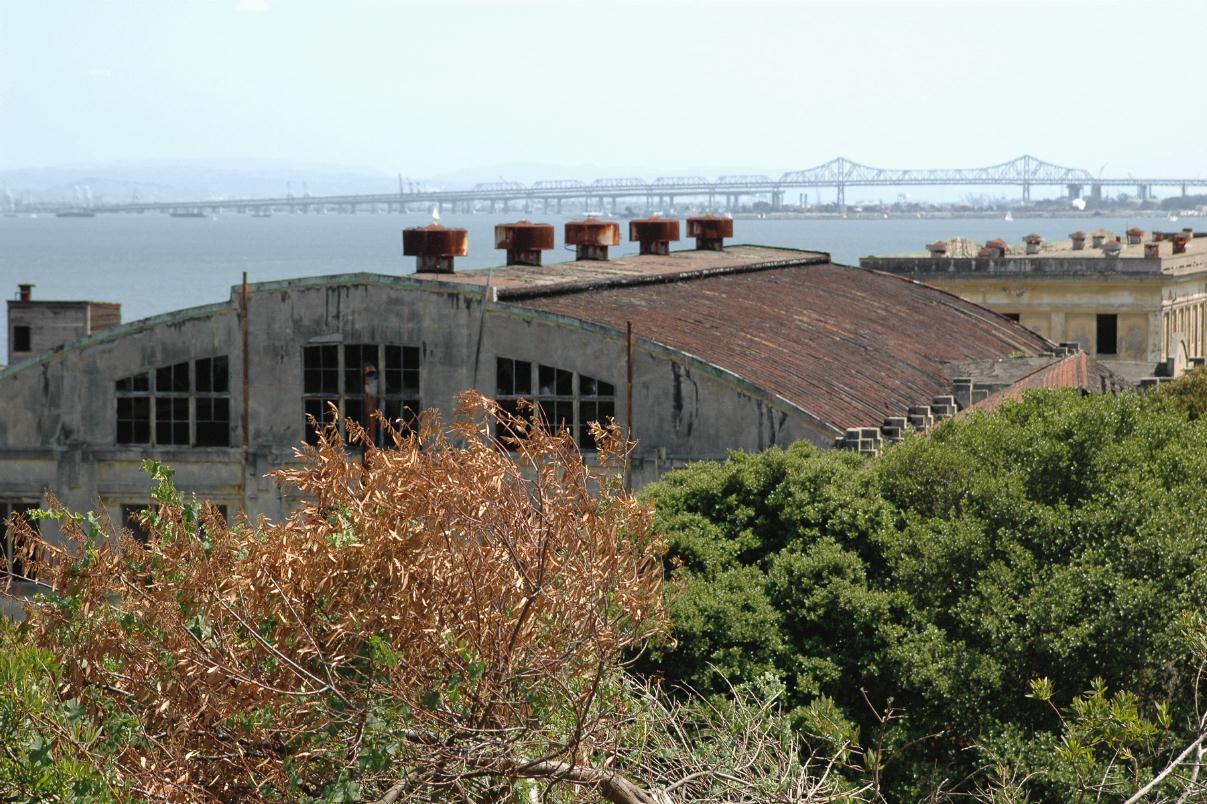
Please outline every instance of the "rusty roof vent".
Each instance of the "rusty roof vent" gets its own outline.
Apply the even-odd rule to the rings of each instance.
[[[18,285],[19,293],[19,301],[24,303],[32,301],[32,289],[36,285],[28,283],[23,283]]]
[[[515,223],[496,225],[495,230],[496,249],[506,249],[507,265],[541,266],[541,251],[554,249],[554,230],[551,224],[532,223],[524,219]]]
[[[994,258],[1000,255],[995,249],[989,246],[985,246],[979,250],[976,256],[979,259],[987,259]]]
[[[1072,250],[1080,250],[1084,249],[1086,237],[1086,232],[1079,230],[1069,234],[1069,236],[1072,242]]]
[[[417,273],[453,273],[453,258],[457,256],[466,256],[468,252],[468,234],[465,228],[448,228],[433,223],[427,226],[403,229],[403,255],[417,257]]]
[[[1148,259],[1160,258],[1160,242],[1150,242],[1144,244],[1144,256]]]
[[[586,220],[566,222],[564,226],[564,237],[566,245],[574,245],[576,250],[576,260],[606,261],[608,257],[608,247],[620,245],[620,227],[618,222],[600,220],[589,216]]]
[[[733,237],[733,218],[713,215],[687,217],[687,236],[696,238],[696,246],[697,250],[723,251],[724,238]]]
[[[1106,242],[1102,247],[1105,256],[1119,256],[1122,249],[1121,243],[1117,240],[1112,239],[1112,240]]]
[[[647,218],[631,220],[629,228],[629,240],[639,242],[640,246],[639,251],[640,255],[664,255],[669,254],[669,242],[680,240],[678,219],[666,219],[655,216]]]
[[[1141,243],[1146,232],[1138,227],[1131,227],[1126,232],[1127,241],[1129,245],[1136,245]]]
[[[1194,238],[1194,229],[1191,227],[1184,227],[1181,232],[1189,238]]]
[[[942,257],[946,255],[949,247],[947,241],[936,241],[925,245],[931,257]]]
[[[1171,239],[1173,244],[1172,253],[1176,255],[1179,254],[1184,254],[1186,251],[1186,246],[1190,239],[1187,235],[1180,233],[1174,235]]]
[[[1091,242],[1093,248],[1102,248],[1107,236],[1105,232],[1095,232],[1091,234]]]
[[[1030,233],[1024,239],[1025,249],[1025,253],[1032,255],[1038,253],[1043,241],[1043,237],[1036,233]]]
[[[992,257],[999,258],[1004,256],[1010,252],[1005,241],[999,237],[986,242],[984,248],[990,252]]]

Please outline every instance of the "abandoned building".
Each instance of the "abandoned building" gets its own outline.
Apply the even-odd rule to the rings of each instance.
[[[149,456],[174,467],[179,487],[235,512],[282,517],[290,504],[266,473],[292,461],[295,447],[316,437],[306,417],[325,418],[330,403],[355,420],[374,408],[399,421],[428,406],[448,410],[463,389],[475,389],[512,407],[519,398],[531,399],[550,424],[567,427],[590,452],[589,421],[612,418],[633,428],[633,482],[637,488],[690,461],[804,441],[872,450],[910,425],[921,428],[996,391],[1026,384],[1086,384],[1085,360],[1009,319],[946,292],[892,274],[833,264],[825,253],[722,243],[733,222],[689,223],[698,249],[669,251],[678,234],[678,221],[632,222],[630,235],[641,242],[642,255],[607,260],[607,246],[618,242],[618,224],[591,220],[566,225],[580,260],[541,267],[540,252],[552,244],[552,227],[500,228],[510,265],[490,270],[455,271],[454,257],[465,252],[465,230],[426,227],[405,232],[404,252],[418,257],[420,272],[408,275],[345,274],[236,286],[228,300],[113,326],[61,326],[59,308],[33,301],[27,289],[10,307],[10,342],[37,346],[0,372],[0,513],[36,504],[48,490],[76,511],[102,507],[119,523],[147,504],[149,483],[139,464]],[[25,342],[12,337],[15,326],[29,327]]]
[[[927,254],[864,257],[860,262],[862,267],[904,275],[946,290],[1015,319],[1028,328],[1055,341],[1072,342],[1104,361],[1114,372],[1134,382],[1150,376],[1175,376],[1207,355],[1207,238],[1187,227],[1176,232],[1146,231],[1132,226],[1120,237],[1106,230],[1070,232],[1069,240],[1046,242],[1038,235],[1028,235],[1023,244],[1010,246],[1000,239],[981,244],[958,239],[927,244]]]

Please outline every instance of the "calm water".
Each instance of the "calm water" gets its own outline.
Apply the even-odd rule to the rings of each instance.
[[[430,222],[428,215],[276,215],[268,219],[228,214],[214,219],[179,219],[151,214],[62,219],[52,216],[0,218],[0,295],[12,299],[19,282],[35,282],[34,299],[108,300],[122,303],[124,321],[226,299],[245,270],[253,281],[353,272],[410,273],[414,259],[401,256],[401,228]],[[1134,223],[1127,218],[1021,218],[1011,223],[1000,219],[875,219],[735,220],[735,242],[815,249],[832,253],[834,261],[857,265],[859,256],[921,250],[925,242],[957,235],[978,239],[1001,237],[1015,243],[1032,230],[1050,239],[1066,237],[1069,231],[1103,226],[1120,232]],[[469,229],[470,255],[457,263],[467,269],[501,264],[501,253],[493,248],[493,225],[519,217],[514,213],[508,216],[445,214],[441,223]],[[546,263],[572,258],[570,252],[560,250],[545,254]],[[539,215],[538,219],[556,224],[560,244],[562,217]],[[7,327],[0,331],[0,361],[7,352]],[[623,254],[635,253],[635,245],[624,241],[616,251]],[[1139,226],[1152,228],[1154,219],[1136,219]]]

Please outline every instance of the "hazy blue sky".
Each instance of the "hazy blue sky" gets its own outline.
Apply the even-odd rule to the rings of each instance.
[[[989,165],[1027,151],[1052,161],[1114,174],[1207,174],[1207,106],[1201,98],[1207,2],[749,2],[418,2],[350,0],[0,0],[0,169],[68,163],[158,159],[275,159],[366,166],[418,176],[517,161],[616,168],[651,166],[667,172],[724,165],[779,170],[807,167],[841,154],[866,163],[897,167]]]

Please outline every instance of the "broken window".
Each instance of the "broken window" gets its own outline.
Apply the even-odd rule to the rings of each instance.
[[[10,525],[9,517],[14,514],[25,517],[27,521],[35,530],[39,529],[38,523],[29,516],[29,512],[38,508],[38,504],[34,502],[0,501],[0,552],[3,558],[3,567],[0,576],[7,575],[35,581],[35,574],[27,562],[29,558],[27,544],[18,537],[14,529]]]
[[[598,422],[604,426],[615,414],[615,388],[613,384],[583,375],[579,375],[578,443],[580,448],[584,450],[595,449],[596,445],[589,428],[590,422]]]
[[[388,446],[392,443],[373,414],[378,410],[395,426],[407,431],[412,427],[420,409],[420,353],[418,347],[357,343],[340,346],[328,344],[308,346],[303,348],[303,369],[304,411],[307,417],[305,439],[308,444],[317,444],[319,430],[333,420],[332,405],[348,420],[356,421],[374,435],[378,446]],[[309,417],[314,417],[319,427],[312,425]]]
[[[116,408],[116,443],[121,444],[138,444],[158,446],[230,446],[229,363],[226,355],[176,363],[118,380],[115,384]]]
[[[31,351],[31,328],[27,325],[14,325],[13,329],[12,344],[12,352],[27,352]]]
[[[496,361],[496,400],[502,409],[515,415],[521,413],[519,399],[529,399],[539,414],[541,423],[551,432],[567,428],[574,436],[581,449],[590,450],[596,447],[589,430],[590,421],[605,423],[615,414],[615,386],[611,383],[556,367],[544,365],[537,365],[537,383],[533,392],[533,368],[531,362],[499,357]]]

